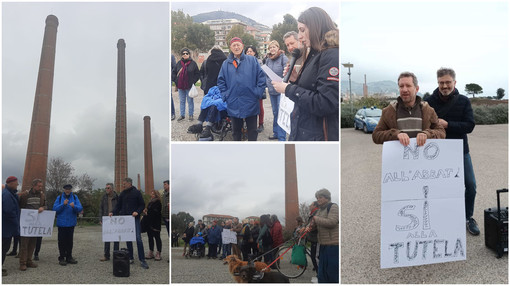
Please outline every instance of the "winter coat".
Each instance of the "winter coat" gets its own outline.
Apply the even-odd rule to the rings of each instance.
[[[202,100],[201,107],[201,109],[205,109],[213,105],[217,107],[218,111],[228,110],[227,109],[227,103],[222,100],[220,89],[216,86],[212,86]],[[219,113],[218,116],[219,118]]]
[[[205,241],[203,237],[199,236],[196,236],[192,238],[189,243],[190,245],[191,246],[196,244],[200,244],[204,245],[205,243]]]
[[[258,115],[260,111],[259,100],[262,99],[262,94],[266,86],[266,76],[255,57],[245,55],[243,51],[239,59],[235,59],[238,64],[237,68],[233,65],[234,60],[234,56],[232,52],[223,63],[218,78],[217,85],[221,92],[223,100],[227,102],[227,112],[229,116],[237,118],[245,118]]]
[[[108,206],[108,195],[106,192],[101,199],[100,210],[100,216],[107,216],[109,215]],[[113,191],[112,194],[113,194],[112,201],[112,213],[118,201],[118,197],[119,197],[117,193]]]
[[[220,226],[216,225],[217,226],[213,226],[209,229],[208,236],[208,240],[209,244],[217,244],[221,243],[222,228]]]
[[[16,190],[11,190],[6,186],[2,191],[2,237],[7,238],[21,235],[20,234],[20,213],[19,200]]]
[[[194,234],[194,228],[192,225],[191,227],[187,227],[185,231],[184,230],[183,240],[187,243],[189,243]]]
[[[83,209],[78,197],[74,193],[70,192],[69,196],[64,193],[57,197],[53,205],[53,209],[56,213],[57,218],[56,223],[57,227],[71,227],[76,226],[77,222],[77,216]],[[70,203],[74,203],[74,207],[71,207]],[[67,198],[68,202],[66,205],[64,203]]]
[[[218,75],[222,66],[222,64],[227,58],[223,52],[217,49],[211,50],[211,55],[203,62],[201,67],[200,72],[201,87],[204,92],[204,95],[208,93],[210,88],[217,85]]]
[[[138,214],[142,213],[145,207],[145,203],[142,196],[141,192],[133,186],[122,191],[118,197],[118,201],[114,209],[113,214],[116,215],[132,215],[133,212],[137,212]],[[135,218],[139,218],[139,214],[138,216]]]
[[[251,234],[254,242],[256,242],[258,238],[260,231],[260,226],[258,225],[254,225],[251,229]]]
[[[470,101],[467,97],[459,93],[456,87],[453,92],[448,96],[448,100],[445,102],[441,101],[439,89],[437,88],[430,97],[426,100],[435,111],[439,119],[443,119],[448,122],[448,126],[445,130],[446,134],[446,139],[463,139],[463,148],[464,154],[469,153],[469,148],[467,134],[472,132],[475,126],[473,112]]]
[[[32,189],[25,191],[20,193],[19,198],[19,205],[21,210],[22,208],[29,209],[34,209],[29,205],[28,204],[28,199],[29,197],[33,197],[35,196],[40,198],[40,201],[38,207],[36,208],[35,209],[42,207],[46,210],[47,209],[46,204],[46,202],[44,192],[40,192],[36,194],[34,190]]]
[[[163,218],[168,219],[169,217],[169,192],[165,191],[163,195],[163,201],[162,210],[161,214]]]
[[[382,144],[387,141],[398,140],[398,135],[400,131],[397,124],[397,101],[395,101],[383,109],[379,122],[373,132],[372,135],[373,142],[377,144]],[[438,118],[433,108],[428,103],[423,101],[418,97],[416,97],[417,103],[421,105],[422,117],[422,132],[426,134],[428,139],[445,139],[445,130],[438,122]]]
[[[282,227],[279,221],[276,221],[272,226],[270,230],[271,235],[272,239],[272,248],[277,247],[283,244],[283,236]]]
[[[268,251],[272,248],[272,240],[270,230],[268,226],[264,224],[261,228],[257,240],[259,247],[263,252]]]
[[[268,58],[267,59],[265,63],[267,67],[268,67],[278,76],[283,78],[283,71],[285,66],[287,65],[288,59],[283,52],[284,51],[279,50],[280,55],[274,59]],[[281,95],[274,88],[272,84],[271,83],[272,80],[267,76],[266,77],[266,86],[267,84],[269,94],[274,96]]]
[[[324,129],[327,130],[328,141],[339,141],[339,58],[338,37],[332,37],[328,39],[329,48],[321,51],[311,50],[302,67],[299,76],[294,84],[289,84],[285,90],[285,95],[295,103],[293,112],[291,114],[291,132],[289,137],[289,141],[325,141],[325,135]],[[338,35],[338,31],[330,31],[329,33]]]
[[[178,86],[179,89],[188,90],[199,80],[200,76],[200,72],[198,66],[195,61],[193,61],[190,56],[189,60],[191,63],[187,66],[188,78],[188,85],[184,88]],[[178,84],[178,78],[179,78],[178,74],[182,67],[182,60],[179,60],[172,71],[172,78],[176,85]]]
[[[339,245],[339,208],[337,204],[329,203],[321,206],[315,216],[315,222],[318,232],[318,242],[321,246],[324,245]],[[328,211],[328,206],[331,205]]]
[[[147,226],[151,228],[152,230],[157,231],[161,231],[161,210],[162,206],[160,200],[156,200],[152,201],[152,200],[148,203],[147,208],[147,214],[144,219],[144,221],[147,220]]]

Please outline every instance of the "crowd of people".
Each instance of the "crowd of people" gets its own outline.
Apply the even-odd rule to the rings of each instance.
[[[123,190],[119,194],[115,192],[112,183],[107,183],[105,187],[105,193],[101,199],[99,217],[118,215],[132,215],[135,220],[136,238],[138,255],[142,268],[149,269],[146,259],[161,260],[162,243],[160,235],[162,220],[164,221],[169,236],[169,180],[164,181],[163,199],[155,189],[151,193],[151,199],[146,207],[140,191],[132,185],[132,179],[126,177],[123,181]],[[37,210],[39,214],[48,209],[42,180],[38,179],[33,180],[31,190],[18,192],[18,178],[11,176],[6,179],[2,194],[2,265],[8,255],[19,258],[19,269],[24,272],[29,268],[35,268],[39,266],[33,261],[39,260],[39,252],[41,245],[42,237],[30,237],[20,236],[20,223],[21,209]],[[58,229],[58,263],[62,266],[79,263],[73,255],[74,230],[77,223],[77,217],[83,210],[79,197],[72,191],[73,185],[65,184],[61,194],[57,196],[51,209],[56,212],[56,225]],[[110,261],[110,242],[104,242],[104,255],[99,261]],[[149,243],[149,252],[145,256],[141,233],[147,232]],[[134,263],[133,249],[132,242],[126,242],[129,253],[130,263]],[[119,249],[119,242],[114,242],[114,251]],[[13,240],[14,240],[12,251],[7,254]],[[7,271],[2,268],[2,276],[7,275]],[[154,252],[154,240],[156,244],[157,252]],[[16,253],[19,242],[19,254]]]
[[[241,141],[243,129],[249,141],[256,141],[259,133],[264,129],[264,119],[263,99],[269,96],[273,113],[273,131],[270,140],[288,141],[339,141],[339,36],[337,26],[323,9],[315,7],[303,11],[298,19],[298,30],[286,33],[283,38],[289,53],[297,49],[301,51],[295,65],[291,69],[289,60],[276,40],[271,41],[268,47],[269,51],[261,61],[255,46],[245,46],[241,38],[235,37],[229,40],[230,53],[226,58],[220,47],[213,47],[208,58],[199,69],[197,63],[192,59],[188,48],[181,49],[181,58],[178,62],[172,54],[172,79],[178,90],[180,105],[180,116],[177,121],[185,120],[185,105],[187,100],[189,108],[188,120],[193,121],[193,98],[188,95],[192,87],[200,78],[204,93],[204,99],[201,105],[201,112],[197,123],[190,126],[187,132],[200,134],[200,140],[207,141],[214,140],[209,127],[222,118],[229,117],[232,124],[232,134],[234,141]],[[281,93],[294,102],[294,108],[290,117],[290,135],[277,123]],[[262,70],[261,65],[265,65],[281,78],[290,73],[289,82],[274,81]],[[172,98],[172,120],[175,119],[175,110]],[[217,84],[218,90],[211,89]]]
[[[196,223],[190,221],[181,235],[177,230],[172,230],[172,247],[179,247],[179,237],[183,240],[184,244],[182,256],[190,257],[196,237],[200,237],[202,254],[209,259],[217,259],[222,260],[229,255],[233,254],[245,261],[256,260],[263,260],[268,266],[278,258],[277,253],[284,243],[283,228],[277,215],[264,214],[258,219],[245,219],[240,222],[238,218],[228,219],[224,221],[213,220],[209,225],[200,220]],[[310,241],[311,262],[316,275],[317,283],[338,283],[339,279],[339,208],[337,204],[331,202],[331,193],[326,189],[321,189],[315,193],[316,200],[309,207],[310,212],[307,218],[296,217],[297,227],[292,230],[293,239],[304,245]],[[237,241],[225,243],[222,238],[222,230],[229,230],[235,233]],[[270,268],[276,268],[275,263]]]

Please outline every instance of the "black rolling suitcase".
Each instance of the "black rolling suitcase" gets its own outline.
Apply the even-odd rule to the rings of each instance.
[[[129,277],[130,275],[130,268],[129,253],[128,249],[122,248],[124,249],[114,251],[113,254],[113,272],[114,276],[121,277]]]
[[[485,240],[485,246],[497,252],[497,258],[501,258],[504,252],[508,252],[508,206],[502,209],[500,205],[500,193],[507,193],[509,189],[502,189],[497,191],[497,208],[489,208],[484,210],[484,218]]]

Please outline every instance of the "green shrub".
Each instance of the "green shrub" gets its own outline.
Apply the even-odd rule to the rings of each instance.
[[[473,111],[475,123],[479,125],[500,124],[508,124],[508,106],[504,104],[499,104],[497,105],[484,106],[478,105],[473,105]]]

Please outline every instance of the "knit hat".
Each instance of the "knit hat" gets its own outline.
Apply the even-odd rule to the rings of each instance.
[[[243,44],[242,40],[238,37],[233,37],[230,41],[230,45],[232,45],[232,43],[237,42],[241,42],[239,43]]]
[[[320,196],[321,196],[328,199],[329,200],[331,200],[331,193],[326,189],[325,188],[318,190],[315,194],[315,196],[316,198]]]
[[[18,180],[15,176],[9,176],[6,180],[6,182],[7,184]]]
[[[63,186],[63,189],[72,189],[72,185],[68,184],[67,184]]]

